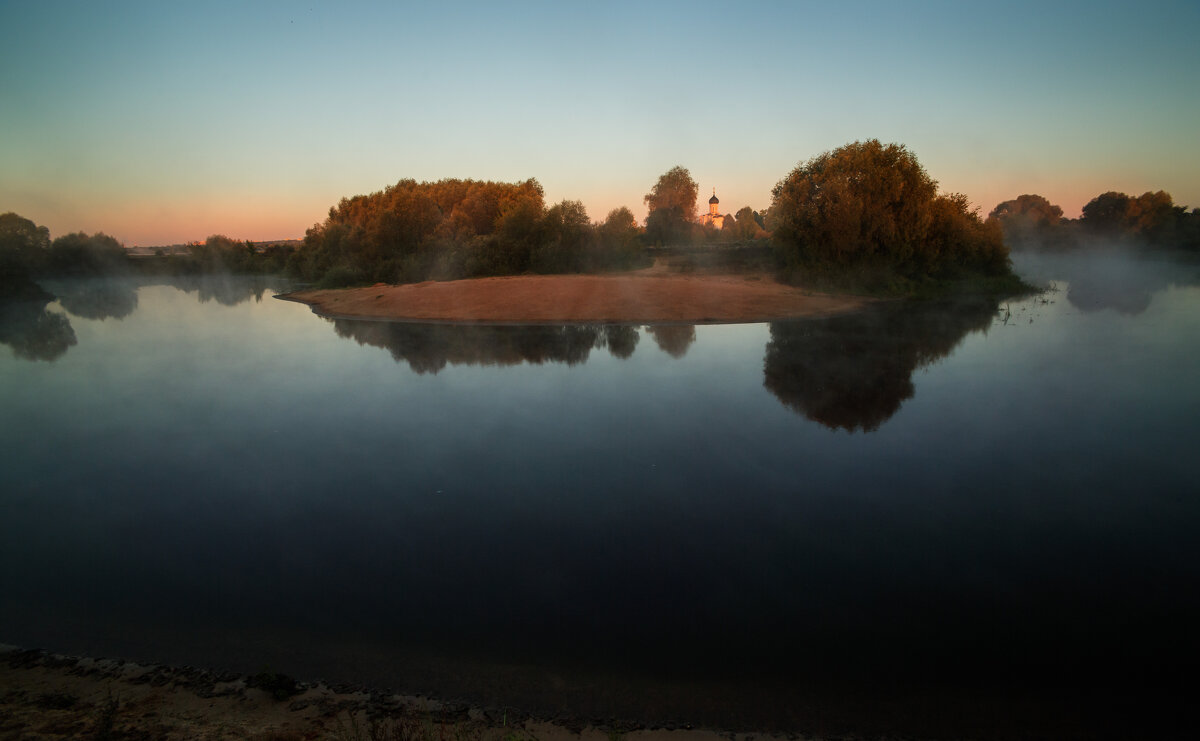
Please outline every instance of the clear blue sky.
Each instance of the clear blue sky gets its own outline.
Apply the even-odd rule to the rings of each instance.
[[[716,186],[723,210],[769,206],[771,188],[800,161],[848,142],[870,138],[907,144],[945,191],[963,192],[984,211],[1021,193],[1041,193],[1072,215],[1101,191],[1168,190],[1179,204],[1200,207],[1200,3],[882,2],[419,3],[235,2],[225,3],[4,1],[0,6],[0,212],[12,210],[60,233],[105,231],[134,246],[189,241],[215,233],[250,239],[299,237],[342,196],[376,191],[402,178],[466,177],[510,181],[537,177],[548,200],[581,199],[594,221],[621,204],[644,216],[643,196],[662,172],[679,163],[690,170],[704,197]]]

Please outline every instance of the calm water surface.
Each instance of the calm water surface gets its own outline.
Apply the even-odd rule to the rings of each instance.
[[[470,327],[325,320],[253,280],[48,284],[56,303],[4,307],[0,354],[0,641],[57,650],[361,681],[485,702],[631,717],[676,713],[717,723],[787,723],[787,702],[813,687],[962,686],[997,692],[1100,685],[1150,689],[1200,656],[1200,473],[1200,272],[1194,264],[1104,256],[1017,261],[1022,272],[1057,289],[1040,297],[1004,302],[885,306],[844,317],[785,323],[715,326]]]

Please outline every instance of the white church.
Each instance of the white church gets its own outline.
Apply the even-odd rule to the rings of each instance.
[[[716,196],[714,187],[712,196],[709,200],[709,209],[708,213],[702,215],[699,220],[702,225],[712,225],[718,229],[722,229],[726,216],[719,213],[719,200]]]

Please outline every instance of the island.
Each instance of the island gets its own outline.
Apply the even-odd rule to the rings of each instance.
[[[871,300],[856,296],[823,294],[784,284],[764,274],[672,274],[661,262],[652,267],[623,273],[501,276],[445,281],[429,281],[399,285],[381,284],[355,288],[301,290],[277,297],[310,305],[317,314],[332,318],[405,320],[425,322],[549,323],[709,324],[769,321],[800,317],[828,316],[858,309]]]

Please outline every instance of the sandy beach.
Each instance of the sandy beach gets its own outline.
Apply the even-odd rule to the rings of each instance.
[[[398,285],[379,284],[362,288],[299,291],[279,297],[308,304],[321,315],[337,318],[385,319],[438,322],[581,323],[673,323],[699,324],[752,322],[836,314],[861,308],[868,299],[816,293],[779,283],[766,274],[676,274],[657,267],[640,271],[605,275],[524,275]]]

